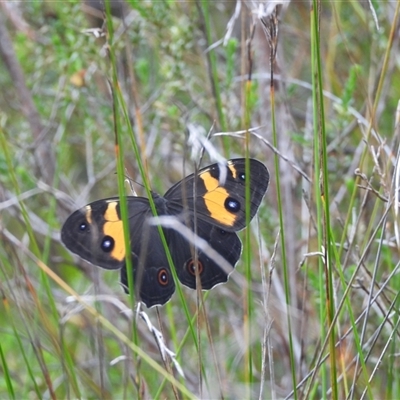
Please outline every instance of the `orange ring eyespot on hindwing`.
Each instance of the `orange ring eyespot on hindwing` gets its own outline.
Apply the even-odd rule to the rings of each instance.
[[[157,274],[157,279],[158,283],[162,286],[167,286],[169,283],[169,275],[166,269],[164,268],[163,268],[159,270]]]
[[[196,276],[196,265],[193,259],[189,259],[186,263],[186,268],[189,273],[193,276]],[[199,276],[203,273],[204,269],[202,262],[199,260],[197,260],[197,263]]]

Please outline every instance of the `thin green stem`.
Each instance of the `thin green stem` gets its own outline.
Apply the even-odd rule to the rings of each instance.
[[[290,275],[287,261],[285,231],[285,223],[283,213],[283,209],[280,205],[279,210],[279,216],[280,238],[284,283],[286,307],[287,327],[289,346],[289,354],[291,370],[292,383],[294,390],[297,384],[295,355],[293,343],[293,339],[291,315],[291,304],[290,281]],[[278,142],[275,109],[275,94],[273,80],[271,79],[270,89],[271,107],[271,120],[273,140],[273,144],[275,148],[279,148]],[[280,156],[274,151],[275,180],[276,184],[277,205],[283,204],[281,191],[280,172]],[[297,399],[298,395],[296,390],[293,391],[294,398]]]

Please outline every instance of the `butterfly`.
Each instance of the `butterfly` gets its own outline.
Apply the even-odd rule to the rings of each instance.
[[[227,281],[241,255],[242,244],[236,232],[246,227],[246,183],[249,190],[248,208],[249,220],[254,217],[267,190],[269,182],[269,172],[265,165],[255,159],[249,159],[249,174],[246,178],[246,160],[241,158],[228,160],[225,165],[212,164],[188,176],[174,185],[162,196],[152,194],[158,216],[166,216],[173,217],[183,225],[182,230],[171,227],[163,227],[163,231],[176,272],[181,283],[194,290],[200,279],[201,289],[208,290],[219,284]],[[121,269],[121,282],[127,292],[128,282],[125,258],[128,250],[131,254],[136,295],[149,307],[165,304],[175,292],[175,284],[163,243],[150,206],[149,198],[128,196],[127,201],[129,230],[130,234],[130,248],[126,250],[125,245],[119,198],[117,197],[95,201],[74,212],[68,217],[61,230],[61,240],[69,250],[93,264],[106,269]],[[212,253],[198,243],[208,244],[225,262],[223,267]],[[194,245],[183,228],[193,231]]]

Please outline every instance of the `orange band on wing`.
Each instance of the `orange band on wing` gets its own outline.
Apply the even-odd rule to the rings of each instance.
[[[231,172],[234,179],[238,178],[237,177],[237,171],[234,165],[230,160],[228,163],[228,167]]]
[[[224,225],[229,226],[233,226],[236,220],[236,215],[226,210],[225,206],[225,202],[229,195],[225,188],[219,186],[219,182],[217,178],[212,177],[209,172],[203,172],[200,176],[204,183],[206,190],[204,197],[205,204],[212,218]]]
[[[117,208],[118,203],[114,201],[109,203],[104,215],[105,222],[103,227],[103,231],[104,235],[112,237],[114,240],[114,247],[110,254],[112,258],[122,262],[125,257],[126,253],[123,229],[123,223],[119,216],[116,208]]]
[[[85,216],[87,221],[91,226],[92,222],[92,209],[90,205],[88,205],[85,207],[86,213],[85,211]]]

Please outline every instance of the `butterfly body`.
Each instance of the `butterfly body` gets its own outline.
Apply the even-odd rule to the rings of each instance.
[[[214,164],[202,169],[195,174],[190,175],[170,188],[164,196],[152,195],[158,216],[173,216],[183,228],[164,227],[163,232],[179,279],[184,285],[196,289],[196,265],[202,289],[208,290],[216,285],[227,281],[240,256],[242,247],[240,240],[236,232],[246,227],[245,174],[245,159],[236,159],[227,161],[226,167]],[[110,198],[96,201],[74,212],[66,221],[61,231],[61,239],[67,248],[86,260],[105,269],[121,269],[121,281],[126,290],[128,283],[125,261],[126,253],[119,202],[119,198]],[[128,197],[127,202],[130,233],[130,250],[133,267],[133,277],[139,298],[149,307],[166,303],[175,291],[175,284],[158,228],[155,224],[148,199],[141,197]],[[257,160],[250,159],[249,200],[249,217],[253,218],[268,187],[269,175],[267,168]],[[184,228],[188,229],[191,235],[184,234]]]

